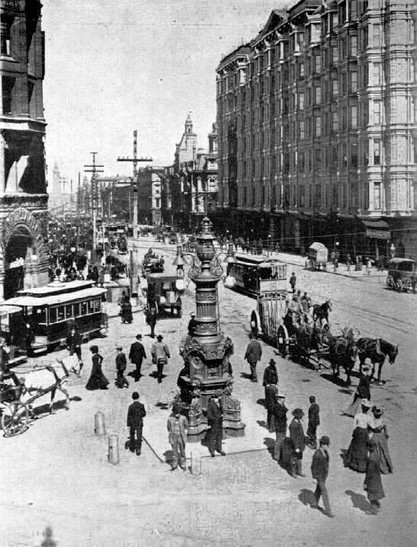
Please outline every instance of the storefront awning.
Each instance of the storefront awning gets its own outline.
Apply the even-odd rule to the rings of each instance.
[[[381,230],[383,229],[387,230],[389,229],[389,225],[386,221],[380,220],[373,220],[375,221],[367,220],[362,220],[362,223],[368,228]]]
[[[373,220],[375,221],[367,220],[362,220],[362,222],[366,228],[365,236],[372,239],[389,240],[391,239],[391,233],[389,229],[389,225],[386,221],[380,220]]]

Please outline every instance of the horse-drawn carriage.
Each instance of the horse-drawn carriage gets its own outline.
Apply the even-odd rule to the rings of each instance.
[[[145,279],[147,275],[154,273],[164,273],[164,259],[156,254],[150,249],[145,255],[142,266],[142,275]]]
[[[22,433],[28,429],[31,419],[35,419],[34,406],[35,401],[50,393],[49,413],[54,413],[53,405],[56,392],[60,390],[65,396],[65,406],[68,410],[69,400],[69,395],[64,386],[70,373],[77,371],[76,355],[63,360],[57,360],[57,364],[49,364],[27,370],[19,368],[15,371],[10,369],[6,366],[0,369],[0,404],[1,424],[5,437],[11,437]]]
[[[328,353],[326,338],[329,329],[328,312],[331,308],[329,300],[322,305],[311,306],[310,299],[305,296],[299,301],[296,295],[289,301],[286,289],[274,292],[268,291],[260,295],[257,300],[257,309],[252,311],[250,321],[251,330],[253,335],[262,338],[269,343],[277,347],[282,356],[290,355],[301,362],[307,362],[316,368],[321,368],[321,358]]]

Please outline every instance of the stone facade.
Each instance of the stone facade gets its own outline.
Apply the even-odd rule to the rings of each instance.
[[[43,108],[42,85],[44,74],[44,37],[41,27],[41,3],[37,0],[1,0],[0,6],[1,24],[1,91],[2,101],[0,117],[0,300],[13,296],[18,289],[46,284],[48,279],[47,223],[48,198],[45,171],[44,147],[45,125]]]
[[[165,223],[173,225],[176,229],[191,230],[197,230],[206,214],[215,222],[217,213],[218,185],[217,173],[218,169],[217,162],[217,126],[213,124],[212,130],[208,136],[209,146],[208,151],[197,147],[197,135],[193,129],[193,123],[189,113],[186,120],[182,137],[176,148],[174,165],[165,169],[166,174],[163,187],[163,208],[162,213]]]
[[[417,8],[415,2],[400,0],[376,0],[326,1],[302,0],[286,10],[274,10],[263,29],[254,39],[223,58],[217,70],[217,95],[219,146],[219,204],[232,220],[234,232],[239,233],[244,225],[254,237],[265,239],[270,235],[284,248],[301,250],[317,238],[332,247],[337,243],[344,252],[384,253],[392,241],[400,253],[417,255],[416,133],[417,129],[416,76]],[[373,221],[385,231],[372,230]]]

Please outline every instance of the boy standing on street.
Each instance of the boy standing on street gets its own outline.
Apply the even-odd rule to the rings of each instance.
[[[185,463],[186,459],[185,450],[187,438],[188,425],[188,421],[186,417],[180,413],[179,406],[174,404],[172,413],[167,422],[167,427],[169,434],[169,441],[171,445],[173,454],[172,465],[172,470],[177,469],[178,465],[185,471]]]

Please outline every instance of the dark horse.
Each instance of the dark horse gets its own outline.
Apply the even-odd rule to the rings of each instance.
[[[329,344],[329,356],[334,376],[339,376],[341,365],[347,374],[346,385],[351,385],[351,373],[355,365],[358,351],[355,341],[351,338],[344,336],[328,336]]]
[[[329,324],[329,313],[332,309],[332,307],[330,299],[328,299],[322,304],[317,304],[313,306],[313,320],[315,323],[318,319],[319,321],[320,326],[323,326],[323,320],[325,320],[328,326]]]
[[[382,367],[388,355],[390,365],[393,365],[398,354],[398,345],[396,346],[381,338],[376,339],[366,338],[360,338],[357,342],[358,352],[360,363],[360,370],[362,373],[362,366],[367,358],[371,359],[372,367],[372,373],[371,378],[374,378],[375,368],[375,364],[378,364],[378,382],[382,383],[381,376]]]

